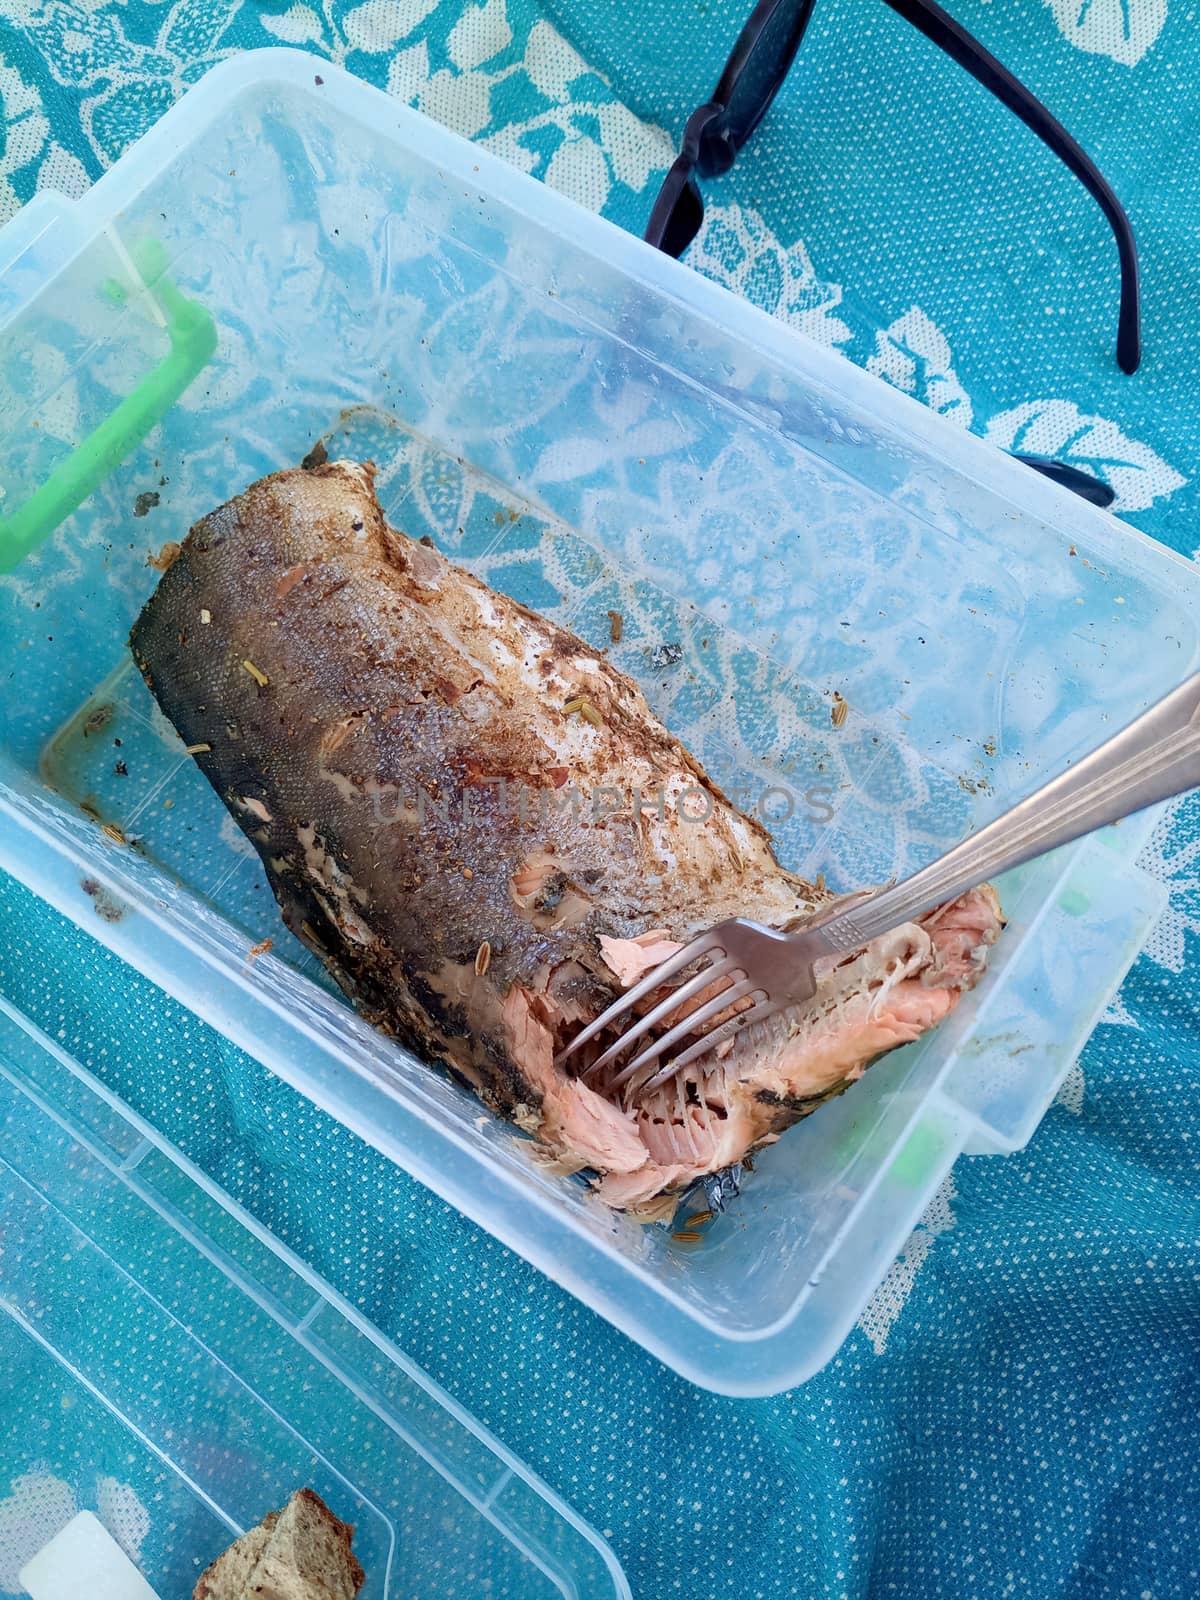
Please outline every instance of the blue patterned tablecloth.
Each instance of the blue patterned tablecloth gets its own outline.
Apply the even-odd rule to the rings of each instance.
[[[785,1596],[1032,1597],[1159,1600],[1200,1595],[1200,1193],[1197,1068],[1200,1057],[1200,800],[1192,798],[1158,828],[1145,864],[1170,887],[1170,908],[1029,1149],[1011,1158],[960,1161],[836,1360],[802,1389],[764,1403],[719,1400],[682,1383],[3,877],[0,881],[0,986],[387,1330],[610,1537],[641,1600],[752,1600]],[[1181,0],[957,0],[955,13],[1040,93],[1104,168],[1136,224],[1145,268],[1145,366],[1130,380],[1115,367],[1116,253],[1095,206],[1036,141],[877,0],[824,0],[773,115],[730,176],[710,186],[709,221],[689,259],[701,270],[1000,446],[1068,457],[1111,482],[1118,511],[1189,558],[1200,549],[1195,509],[1200,453],[1200,182],[1196,162],[1200,29]],[[206,68],[232,51],[284,41],[336,60],[628,227],[640,228],[687,112],[707,96],[741,17],[706,0],[581,5],[577,0],[315,0],[314,4],[199,0],[0,0],[0,222],[41,186],[78,194]]]

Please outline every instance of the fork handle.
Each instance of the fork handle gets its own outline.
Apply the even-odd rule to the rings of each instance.
[[[1095,751],[925,868],[805,932],[817,934],[834,954],[853,949],[954,898],[992,877],[1114,821],[1200,785],[1200,673],[1196,674]]]

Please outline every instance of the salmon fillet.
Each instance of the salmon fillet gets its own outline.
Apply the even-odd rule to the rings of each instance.
[[[148,685],[262,859],[286,921],[371,1021],[424,1057],[439,1060],[568,1169],[587,1169],[610,1204],[639,1211],[742,1159],[859,1077],[872,1060],[940,1022],[978,978],[1001,924],[996,894],[985,885],[826,970],[810,1003],[753,1027],[654,1094],[582,1080],[604,1043],[562,1069],[555,1053],[628,985],[698,932],[733,914],[781,927],[796,925],[830,896],[780,867],[763,826],[738,810],[651,712],[639,688],[593,648],[388,526],[373,491],[373,467],[337,461],[267,477],[196,524],[135,625],[130,645]]]

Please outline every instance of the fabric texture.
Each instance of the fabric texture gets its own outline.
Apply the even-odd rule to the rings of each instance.
[[[1144,863],[1170,888],[1170,908],[1026,1152],[960,1161],[836,1359],[807,1385],[770,1402],[723,1401],[683,1383],[15,885],[0,879],[0,987],[386,1330],[610,1538],[638,1597],[1016,1596],[1159,1600],[1200,1594],[1200,1342],[1197,1065],[1200,1060],[1200,799],[1192,797],[1160,824]],[[1200,553],[1195,511],[1200,462],[1197,111],[1200,36],[1186,7],[1159,0],[956,0],[954,13],[1041,96],[1096,159],[1131,212],[1143,259],[1145,361],[1133,379],[1116,367],[1117,252],[1094,203],[1030,134],[877,0],[821,0],[797,62],[774,110],[730,174],[707,186],[708,219],[690,264],[1000,447],[1067,458],[1111,483],[1118,511],[1189,559]],[[215,61],[244,48],[286,42],[340,63],[625,226],[640,229],[688,112],[707,97],[742,17],[695,0],[647,0],[641,8],[560,0],[321,0],[313,5],[206,0],[0,0],[0,222],[42,186],[77,195]]]

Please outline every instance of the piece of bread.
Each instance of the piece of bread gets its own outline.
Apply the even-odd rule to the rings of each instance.
[[[193,1591],[193,1600],[240,1600],[247,1591],[247,1583],[260,1558],[279,1519],[278,1513],[271,1512],[257,1525],[242,1535],[213,1561],[201,1575]]]
[[[269,1514],[225,1551],[202,1575],[194,1591],[193,1600],[354,1600],[366,1577],[351,1549],[353,1526],[340,1521],[310,1488],[294,1492],[281,1512]]]
[[[294,1492],[282,1512],[248,1581],[245,1600],[354,1600],[366,1574],[351,1552],[352,1526],[339,1521],[310,1488]]]

